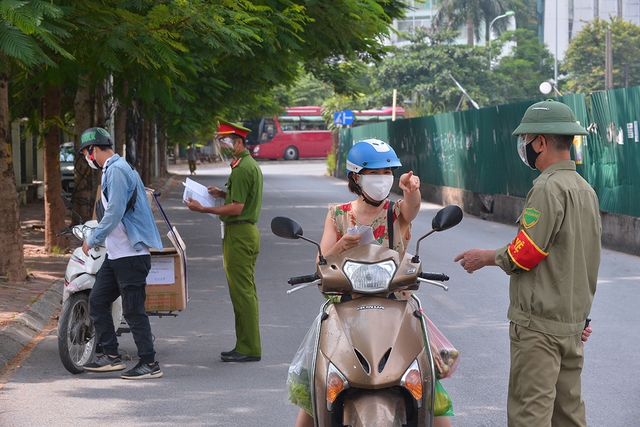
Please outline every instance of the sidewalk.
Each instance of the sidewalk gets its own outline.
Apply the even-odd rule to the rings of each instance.
[[[58,255],[44,253],[44,201],[19,206],[25,259],[29,279],[26,283],[12,284],[0,281],[0,376],[14,359],[50,322],[56,318],[60,310],[64,283],[64,275],[70,254]],[[159,181],[149,186],[161,192],[167,191],[180,179],[180,175],[169,175],[166,179]],[[79,241],[71,238],[71,249],[76,248]]]

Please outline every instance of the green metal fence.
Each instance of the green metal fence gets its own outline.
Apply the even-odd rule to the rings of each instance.
[[[412,170],[426,183],[463,189],[478,193],[507,195],[525,197],[538,172],[531,170],[521,162],[516,150],[516,138],[510,134],[518,125],[525,111],[534,102],[525,102],[384,123],[378,123],[340,130],[340,152],[337,157],[337,173],[342,176],[347,152],[355,142],[368,138],[378,138],[389,142],[397,152],[403,164],[401,172]],[[591,94],[590,98],[591,108],[587,109],[587,100],[584,95],[568,95],[557,99],[571,107],[580,123],[591,131],[588,136],[574,141],[573,156],[577,163],[577,170],[597,190],[602,211],[640,217],[640,143],[638,139],[638,121],[640,117],[640,87]]]

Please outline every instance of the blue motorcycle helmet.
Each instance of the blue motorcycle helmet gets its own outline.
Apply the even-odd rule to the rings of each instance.
[[[363,197],[365,202],[373,206],[379,206],[383,201],[374,201],[367,198],[363,192],[361,187],[354,178],[354,174],[359,174],[364,170],[391,168],[389,169],[396,169],[402,165],[394,150],[386,142],[376,139],[367,139],[358,142],[350,149],[347,155],[346,168],[348,179],[348,187],[351,192],[359,196]]]
[[[400,167],[401,163],[394,150],[384,141],[376,139],[367,139],[358,142],[348,151],[346,162],[346,169],[347,173],[352,172],[358,173],[363,169],[371,169],[394,168]]]

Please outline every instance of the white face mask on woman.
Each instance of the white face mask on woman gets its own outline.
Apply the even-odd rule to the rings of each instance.
[[[389,195],[394,181],[394,175],[381,175],[373,174],[371,175],[360,175],[360,186],[369,198],[376,201],[382,201]]]

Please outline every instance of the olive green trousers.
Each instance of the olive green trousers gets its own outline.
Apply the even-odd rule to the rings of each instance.
[[[256,224],[244,223],[226,225],[223,242],[223,255],[229,291],[234,310],[236,339],[235,351],[248,356],[261,357],[261,346],[259,324],[259,311],[257,293],[254,277],[254,270],[260,248],[260,236]]]
[[[583,366],[584,352],[580,334],[566,337],[551,335],[536,331],[511,323],[510,328],[511,367],[510,372],[507,408],[508,427],[586,427],[586,409],[581,393],[581,374]]]

